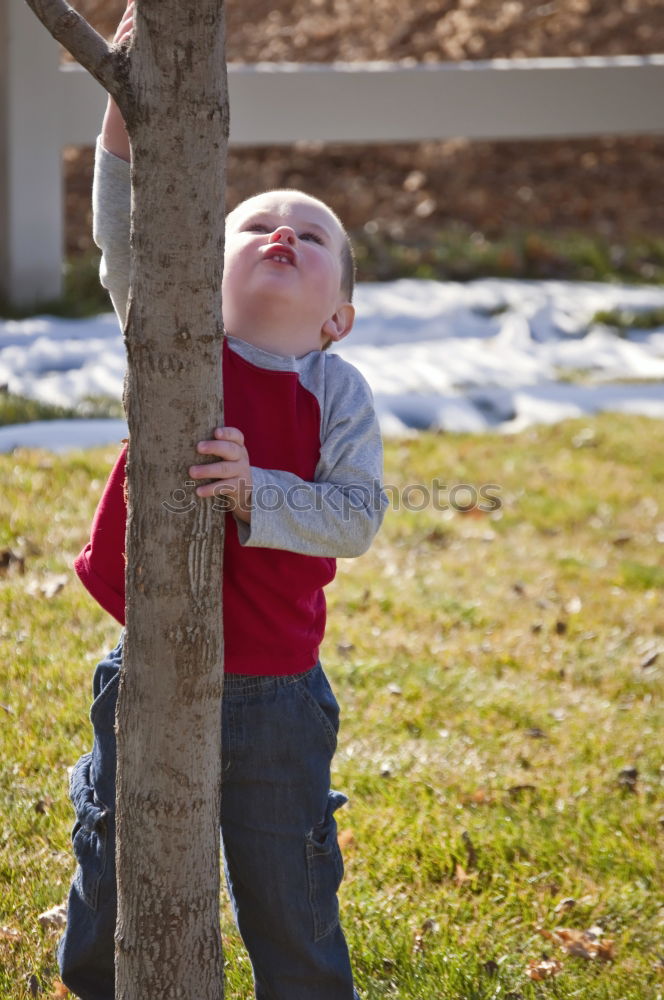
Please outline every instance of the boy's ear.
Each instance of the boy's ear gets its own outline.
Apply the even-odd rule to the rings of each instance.
[[[338,342],[350,333],[352,328],[355,316],[355,310],[353,306],[350,302],[346,302],[339,306],[335,313],[324,323],[321,332],[322,336],[330,341]]]

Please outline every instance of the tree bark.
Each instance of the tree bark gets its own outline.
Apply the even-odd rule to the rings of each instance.
[[[125,332],[128,366],[124,397],[129,429],[126,594],[126,630],[118,709],[116,998],[124,1000],[219,1000],[224,995],[219,920],[219,811],[221,772],[221,700],[223,679],[221,593],[223,518],[212,510],[212,500],[196,499],[187,466],[202,461],[195,446],[223,423],[221,376],[224,189],[228,118],[224,41],[223,0],[137,0],[131,47],[109,47],[77,16],[67,15],[65,0],[27,0],[49,28],[57,24],[58,38],[112,93],[123,112],[132,146],[132,223],[129,307]]]

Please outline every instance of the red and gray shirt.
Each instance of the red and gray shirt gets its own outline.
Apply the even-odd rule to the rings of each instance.
[[[326,625],[323,587],[335,577],[335,557],[358,556],[368,548],[382,520],[386,502],[382,489],[382,446],[370,388],[356,369],[335,355],[315,350],[301,358],[277,356],[228,335],[224,341],[223,374],[225,424],[241,429],[252,464],[253,506],[250,526],[227,515],[223,585],[225,668],[230,673],[273,675],[295,673],[309,669],[316,661]],[[74,562],[77,573],[94,598],[119,621],[124,623],[125,450],[121,451],[94,516],[90,541]],[[103,255],[101,273],[121,322],[125,315],[128,287],[130,181],[128,165],[98,145],[94,186],[94,235]]]

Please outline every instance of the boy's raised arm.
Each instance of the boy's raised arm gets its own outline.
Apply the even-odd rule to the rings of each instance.
[[[102,286],[108,290],[121,327],[124,327],[129,289],[130,219],[131,189],[129,163],[105,150],[101,137],[97,144],[93,188],[93,238],[102,253],[100,268],[100,279]]]
[[[121,113],[115,101],[109,97],[108,103],[102,126],[101,137],[101,143],[105,150],[126,161],[130,162],[130,148],[129,139]]]
[[[109,292],[121,326],[124,326],[129,288],[129,245],[131,189],[129,164],[130,160],[130,143],[121,113],[116,103],[109,97],[96,152],[93,192],[93,239],[102,252],[100,267],[100,282]],[[133,28],[133,0],[131,0],[114,36],[114,44],[127,39]]]
[[[108,103],[102,126],[101,139],[104,149],[118,157],[128,162],[130,161],[130,144],[124,121],[116,103],[109,97]],[[128,39],[133,29],[133,14],[134,0],[130,0],[113,38],[113,43],[118,44]]]

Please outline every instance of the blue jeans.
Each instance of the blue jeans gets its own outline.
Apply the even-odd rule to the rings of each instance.
[[[220,822],[227,883],[237,923],[252,962],[257,1000],[356,1000],[346,942],[339,923],[337,892],[344,871],[336,835],[335,810],[347,800],[341,793],[330,790],[330,766],[336,745],[340,709],[319,663],[307,673],[289,677],[225,676],[222,709],[222,790]],[[77,817],[71,838],[78,865],[69,895],[67,928],[57,950],[62,981],[83,1000],[114,1000],[114,934],[116,914],[115,853],[115,777],[116,759],[114,723],[123,641],[98,664],[94,677],[91,716],[94,732],[93,751],[80,759],[72,772],[70,790]]]

